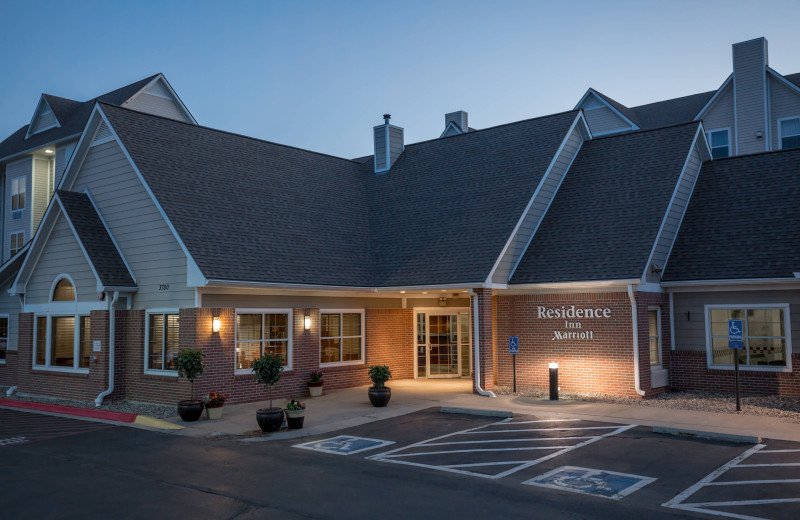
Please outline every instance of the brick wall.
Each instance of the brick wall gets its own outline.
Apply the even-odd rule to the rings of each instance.
[[[550,388],[548,362],[557,362],[559,366],[559,386],[564,391],[600,392],[619,395],[636,396],[634,380],[631,304],[627,292],[612,293],[511,295],[497,297],[498,385],[510,386],[513,380],[512,359],[507,346],[509,336],[519,336],[519,353],[516,358],[518,387]],[[537,307],[556,308],[573,306],[577,308],[609,308],[611,313],[609,318],[591,318],[559,319],[537,318]],[[555,330],[571,332],[592,332],[592,339],[553,339]],[[642,363],[642,374],[647,373],[649,385],[648,341],[640,342],[640,356]],[[580,328],[565,328],[565,322],[580,323]],[[639,305],[644,308],[644,332],[647,324],[646,305]]]

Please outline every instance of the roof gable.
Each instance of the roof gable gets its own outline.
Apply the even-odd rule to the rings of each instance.
[[[640,129],[635,114],[629,108],[598,92],[593,89],[589,88],[574,109],[583,109],[586,114],[587,123],[594,136]]]
[[[25,138],[27,139],[34,135],[56,127],[62,126],[44,95],[42,95],[29,125]]]
[[[198,124],[194,118],[169,84],[163,75],[159,74],[129,98],[118,105],[124,107],[189,123]]]

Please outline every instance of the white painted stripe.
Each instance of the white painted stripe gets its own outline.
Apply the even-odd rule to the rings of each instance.
[[[706,509],[698,507],[680,505],[678,506],[671,506],[672,508],[700,513],[717,516],[722,516],[744,520],[769,520],[762,517],[757,517],[726,512],[719,511],[711,509]]]
[[[717,506],[715,507],[732,506],[759,505],[779,503],[793,503],[800,502],[800,498],[788,498],[784,499],[762,499],[752,500],[734,501],[712,502],[694,503],[684,504],[685,506],[698,507],[710,507]]]
[[[758,453],[760,454],[769,453],[793,453],[800,452],[800,449],[782,449],[780,450],[762,450]]]
[[[545,419],[541,420],[519,421],[514,421],[513,424],[532,424],[536,423],[557,422],[579,422],[584,420],[582,419]]]
[[[453,450],[449,450],[425,452],[405,453],[399,454],[385,455],[381,458],[392,458],[411,457],[427,455],[452,454],[461,453],[494,452],[517,451],[548,450],[569,448],[572,446],[541,446],[537,447],[527,447],[505,448],[483,448],[475,449]]]
[[[427,443],[421,446],[439,446],[463,444],[503,443],[522,442],[556,441],[586,439],[595,438],[592,436],[580,436],[578,437],[541,437],[517,439],[496,439],[472,441],[458,441],[438,443]]]
[[[739,464],[736,468],[753,467],[783,467],[796,466],[800,466],[800,463],[777,463],[773,464]]]
[[[572,428],[551,428],[529,429],[513,429],[495,430],[473,431],[458,432],[464,434],[473,434],[496,433],[532,432],[542,431],[540,432],[553,431],[577,431],[588,430],[611,429],[618,428],[618,426],[593,426],[595,427]]]
[[[413,462],[400,460],[395,460],[372,457],[367,457],[368,459],[405,465],[426,468],[464,475],[471,476],[475,476],[490,479],[495,479],[500,478],[496,475],[485,474],[450,468],[445,466],[439,466]]]
[[[758,444],[721,466],[705,477],[670,500],[661,505],[664,507],[677,507],[685,500],[689,497],[737,464],[765,447],[765,444]]]
[[[521,461],[513,461],[491,462],[477,463],[461,464],[445,465],[439,467],[451,468],[472,467],[491,466],[504,465],[519,464],[523,464],[529,462],[528,460],[523,460]]]
[[[768,480],[755,480],[737,481],[733,481],[715,482],[707,483],[706,486],[718,486],[739,485],[762,484],[792,483],[800,483],[800,479],[770,479]]]

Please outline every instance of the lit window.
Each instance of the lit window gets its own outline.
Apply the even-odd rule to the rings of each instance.
[[[54,302],[59,301],[75,301],[75,293],[74,286],[66,278],[62,278],[56,285],[53,292],[53,297],[52,299]]]
[[[649,333],[650,365],[662,365],[661,352],[661,344],[660,309],[648,309]]]
[[[321,311],[320,318],[321,329],[320,346],[320,363],[332,363],[363,362],[363,311],[351,312],[329,312]]]
[[[10,256],[14,256],[21,250],[24,245],[24,232],[16,232],[10,234],[10,246],[9,248]]]
[[[89,316],[74,314],[74,304],[64,307],[65,302],[72,302],[76,301],[74,285],[67,279],[63,278],[58,281],[53,289],[50,310],[52,314],[36,317],[34,333],[35,337],[34,342],[35,349],[34,358],[35,365],[42,367],[51,367],[67,369],[89,368],[91,355],[91,321]],[[71,308],[72,312],[59,312]]]
[[[793,117],[779,120],[780,149],[800,148],[800,117]]]
[[[291,346],[291,311],[272,313],[256,313],[244,312],[236,314],[236,370],[250,370],[251,362],[266,353],[277,354],[281,356],[284,365],[290,366]]]
[[[734,365],[734,355],[738,353],[740,365],[748,367],[761,367],[786,368],[791,352],[791,345],[787,339],[788,305],[777,304],[760,306],[735,308],[706,307],[710,326],[708,347],[712,366],[720,365],[729,366]],[[728,319],[739,319],[744,321],[744,349],[729,349]]]
[[[713,158],[716,159],[725,158],[730,156],[730,131],[727,129],[722,129],[720,130],[715,130],[707,132],[708,141],[710,146]]]
[[[9,319],[8,315],[0,315],[0,363],[5,363],[6,356],[6,352],[8,347]]]
[[[145,357],[147,370],[161,370],[172,371],[176,370],[175,362],[179,351],[179,314],[159,314],[148,314],[148,329],[146,351]]]
[[[18,177],[11,180],[11,210],[16,211],[24,209],[26,201],[26,177]]]

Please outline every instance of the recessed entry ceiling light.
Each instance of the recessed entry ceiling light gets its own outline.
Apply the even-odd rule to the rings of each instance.
[[[52,154],[53,152],[53,150],[48,148],[49,149],[45,149],[45,153]]]

